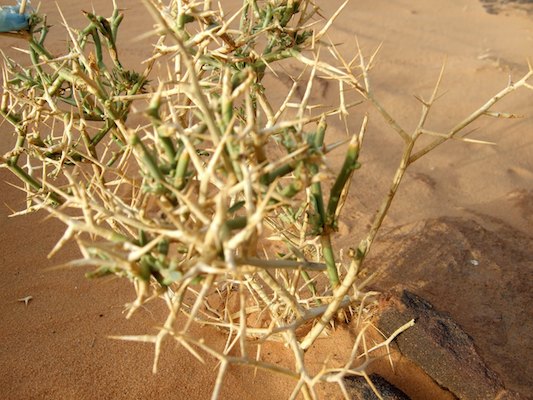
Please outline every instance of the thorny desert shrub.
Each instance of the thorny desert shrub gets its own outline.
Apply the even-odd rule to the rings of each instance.
[[[244,0],[236,14],[226,15],[209,1],[170,0],[165,4],[154,0],[144,2],[155,19],[154,52],[142,71],[128,70],[122,62],[118,34],[123,17],[117,5],[109,19],[86,12],[87,26],[75,29],[66,25],[69,39],[65,54],[52,54],[45,45],[49,28],[45,16],[31,15],[29,32],[24,35],[29,45],[30,66],[22,66],[5,57],[0,113],[12,125],[13,149],[0,157],[0,164],[22,179],[28,200],[27,212],[42,208],[65,223],[66,231],[50,254],[54,253],[67,241],[75,239],[84,257],[67,265],[92,267],[91,277],[113,274],[130,279],[138,296],[129,306],[128,317],[144,303],[163,298],[169,314],[158,334],[151,336],[125,336],[121,339],[149,342],[155,344],[155,371],[162,341],[171,337],[200,359],[205,352],[221,361],[213,397],[218,395],[228,364],[238,364],[268,369],[295,378],[294,394],[315,399],[317,382],[335,382],[347,397],[342,378],[348,374],[364,374],[374,350],[385,345],[414,322],[408,323],[380,345],[368,350],[357,336],[350,358],[340,368],[323,370],[313,377],[306,366],[305,352],[330,325],[357,318],[375,294],[365,290],[368,281],[357,277],[408,166],[437,146],[461,133],[480,116],[506,116],[491,111],[493,104],[520,87],[532,88],[528,81],[533,72],[512,83],[448,132],[431,132],[424,125],[437,95],[441,75],[429,100],[423,100],[420,122],[412,132],[406,132],[370,91],[369,74],[376,54],[366,59],[357,46],[355,57],[348,61],[325,35],[344,5],[326,21],[321,19],[317,5],[309,0]],[[365,116],[348,118],[353,108],[366,101],[377,111],[404,142],[403,155],[390,188],[364,239],[341,260],[334,250],[338,222],[358,160],[367,124]],[[294,370],[270,364],[248,355],[247,339],[284,341],[294,354]],[[301,73],[287,93],[270,93],[264,76],[287,73],[280,65],[291,61]],[[192,324],[215,325],[228,333],[226,348],[212,349],[189,330]],[[328,107],[310,102],[317,76],[330,80],[338,87],[338,104]],[[334,116],[345,123],[348,140],[327,145],[327,121]],[[337,147],[344,147],[344,164],[334,173],[325,164],[328,154]],[[421,136],[433,138],[429,144],[414,147]],[[154,74],[155,65],[168,76]],[[357,320],[363,334],[365,321]],[[356,356],[366,353],[362,363]]]

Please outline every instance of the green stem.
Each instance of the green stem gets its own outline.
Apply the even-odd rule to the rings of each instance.
[[[176,170],[174,182],[174,186],[179,190],[184,188],[187,181],[186,176],[190,160],[190,154],[186,151],[181,151],[180,156],[179,154]]]
[[[321,225],[316,227],[318,232],[322,232],[324,229],[326,217],[322,190],[320,181],[316,181],[311,184],[311,197],[316,208],[315,211],[319,217],[319,221],[317,221]],[[317,127],[316,133],[311,137],[312,141],[313,149],[317,154],[317,156],[320,156],[323,145],[327,126],[325,116],[322,116]],[[319,167],[316,163],[309,166],[311,176],[314,177],[319,173]]]
[[[311,185],[310,191],[311,201],[315,209],[315,214],[318,218],[313,219],[314,230],[319,234],[324,258],[327,268],[328,277],[333,290],[339,285],[339,278],[334,253],[331,242],[330,228],[326,223],[326,213],[324,203],[324,199],[320,181],[316,180]],[[324,142],[325,134],[327,127],[325,116],[322,116],[318,124],[316,133],[310,139],[314,150],[317,154],[317,157],[321,155]],[[319,173],[319,164],[309,164],[309,170],[313,178]]]
[[[247,217],[243,216],[228,220],[224,223],[225,227],[229,229],[229,230],[242,229],[247,226]]]
[[[336,229],[336,215],[339,202],[345,187],[352,175],[354,170],[357,168],[357,162],[359,154],[359,144],[357,136],[354,135],[349,145],[342,168],[331,190],[330,198],[328,204],[326,218],[326,227]]]
[[[9,170],[13,173],[20,179],[31,187],[37,191],[42,191],[43,189],[41,184],[34,178],[25,171],[18,165],[14,164],[9,160],[7,164]],[[63,204],[64,201],[60,198],[54,193],[48,191],[44,196],[48,195],[51,201],[57,205]]]
[[[113,122],[109,122],[107,119],[106,123],[103,128],[101,128],[99,132],[91,139],[91,146],[94,147],[102,140],[115,125]]]
[[[165,182],[165,178],[156,161],[153,156],[148,150],[144,144],[136,134],[135,134],[132,141],[132,145],[140,149],[142,161],[148,172],[156,182],[160,184],[158,189],[160,189],[167,193],[168,189],[161,184]]]
[[[336,289],[340,283],[337,269],[335,261],[334,253],[331,241],[330,233],[324,233],[320,235],[321,244],[324,258],[327,268],[328,277],[331,285],[333,289]]]

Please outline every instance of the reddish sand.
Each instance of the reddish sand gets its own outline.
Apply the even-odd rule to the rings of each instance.
[[[497,106],[496,110],[521,114],[525,118],[508,120],[482,119],[472,137],[497,142],[496,147],[451,141],[412,166],[385,223],[386,234],[370,260],[372,268],[385,268],[378,286],[384,288],[399,283],[418,289],[439,308],[450,313],[474,339],[490,367],[498,372],[507,386],[528,395],[533,394],[533,316],[531,310],[533,287],[533,146],[532,91],[522,91]],[[216,363],[208,358],[203,366],[182,349],[169,343],[164,350],[157,376],[151,373],[153,349],[150,345],[107,339],[112,335],[152,333],[163,320],[163,311],[153,307],[139,312],[130,320],[125,320],[123,305],[135,297],[129,282],[110,279],[87,281],[82,270],[52,270],[46,269],[79,255],[71,245],[50,261],[45,257],[61,234],[64,226],[40,213],[9,219],[12,210],[24,209],[24,195],[11,185],[18,182],[6,169],[0,169],[0,314],[0,399],[208,399],[215,381]],[[533,20],[525,11],[509,7],[499,14],[488,14],[477,0],[422,1],[354,0],[338,19],[330,35],[348,57],[353,51],[356,36],[367,55],[382,42],[383,46],[372,74],[376,95],[407,130],[416,127],[421,106],[413,95],[428,96],[444,61],[447,69],[442,83],[443,95],[431,114],[429,128],[443,131],[476,109],[510,81],[526,73],[527,57],[533,60]],[[378,115],[372,114],[362,157],[363,168],[356,174],[337,242],[338,249],[353,245],[383,197],[399,159],[401,148],[396,134],[386,127]],[[222,399],[265,399],[288,398],[292,383],[248,368],[232,368],[226,377]],[[123,55],[130,66],[138,65],[152,51],[146,43],[130,40],[153,26],[141,2],[118,2],[128,4],[121,41],[127,45]],[[65,35],[55,5],[46,1],[42,6],[54,27],[50,37],[51,49],[59,52],[65,44]],[[321,349],[312,349],[309,360],[319,366],[323,357],[348,342],[349,330],[340,330],[333,339],[325,339]],[[58,2],[70,24],[79,27],[84,22],[79,8],[90,9],[90,5],[63,0]],[[458,249],[464,260],[478,259],[480,272],[467,274],[461,262],[438,269],[446,255]],[[281,346],[266,346],[263,353],[270,361],[288,362]],[[0,126],[0,154],[10,149],[10,127],[6,123]],[[1,49],[9,54],[17,54],[9,47],[24,47],[24,42],[0,37]],[[198,330],[198,334],[217,344],[225,338],[220,333],[209,329]],[[105,15],[110,9],[110,1],[96,0],[91,4]],[[324,15],[331,15],[341,1],[323,1]],[[331,123],[331,143],[343,135],[341,127]],[[325,82],[321,97],[335,103]],[[424,234],[428,226],[437,226],[441,233]],[[334,169],[343,161],[333,156],[329,162]],[[363,110],[356,110],[353,119],[356,127]],[[423,222],[440,217],[448,217],[437,224]],[[283,80],[272,83],[273,88],[284,87]],[[395,231],[391,227],[416,223]],[[27,305],[17,299],[33,297]]]

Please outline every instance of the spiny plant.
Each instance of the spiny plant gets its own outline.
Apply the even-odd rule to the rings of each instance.
[[[28,196],[26,212],[43,209],[66,224],[66,231],[49,255],[56,253],[69,239],[77,242],[83,256],[67,266],[91,266],[90,278],[112,274],[130,279],[138,296],[128,307],[128,317],[145,303],[162,298],[169,314],[156,335],[124,336],[119,338],[155,344],[154,373],[164,339],[172,338],[201,360],[208,354],[221,362],[212,398],[218,398],[227,367],[234,364],[266,369],[295,379],[292,397],[317,398],[317,383],[334,382],[348,399],[343,377],[351,374],[362,375],[371,383],[365,371],[375,350],[388,347],[394,337],[413,324],[412,320],[382,342],[368,349],[364,334],[369,325],[361,311],[376,298],[359,274],[408,167],[445,141],[461,137],[472,122],[484,116],[512,117],[491,111],[496,102],[523,86],[530,89],[531,70],[446,132],[433,132],[424,127],[437,96],[442,72],[428,101],[421,99],[421,118],[412,133],[405,130],[372,94],[369,75],[377,52],[366,58],[357,46],[355,57],[348,61],[326,35],[347,1],[328,19],[322,19],[318,5],[309,0],[244,0],[240,9],[231,16],[208,1],[144,1],[154,18],[154,50],[142,71],[129,70],[121,60],[118,34],[123,15],[117,5],[109,18],[86,12],[87,26],[75,30],[63,19],[69,39],[65,54],[53,55],[45,46],[49,27],[44,16],[32,15],[27,36],[30,66],[21,66],[5,55],[0,113],[12,127],[13,149],[0,157],[0,165],[19,177]],[[334,246],[344,203],[348,200],[351,177],[360,166],[358,162],[368,118],[352,110],[361,103],[369,103],[404,141],[402,157],[392,183],[364,238],[341,258]],[[355,338],[352,352],[344,364],[310,373],[304,354],[326,330],[352,319],[361,333]],[[284,342],[294,355],[294,369],[268,363],[249,353],[249,339],[258,341],[275,340]],[[312,103],[312,92],[318,76],[336,84],[339,103],[333,106]],[[225,348],[212,348],[190,329],[193,324],[214,326],[227,333]],[[287,93],[270,93],[267,82],[270,76],[286,75],[289,63],[299,71]],[[346,127],[347,139],[336,144],[326,140],[328,118],[340,118]],[[332,150],[344,148],[344,160],[338,172],[325,165]],[[422,135],[432,139],[428,145],[415,146]]]

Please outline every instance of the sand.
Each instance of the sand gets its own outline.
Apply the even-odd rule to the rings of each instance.
[[[521,114],[524,118],[508,120],[482,119],[472,137],[497,143],[494,147],[453,141],[445,144],[412,166],[385,223],[384,232],[369,262],[370,268],[383,270],[376,287],[383,289],[401,283],[428,297],[437,307],[450,313],[473,338],[490,367],[499,373],[507,387],[528,395],[533,395],[532,344],[533,318],[531,307],[533,288],[533,121],[532,116],[533,92],[524,91],[499,105],[496,110]],[[150,345],[110,340],[110,335],[153,333],[164,317],[157,308],[142,310],[126,321],[122,307],[135,296],[129,283],[114,279],[86,280],[83,270],[49,270],[53,266],[79,255],[72,245],[49,261],[46,256],[64,230],[62,225],[40,213],[10,219],[9,214],[24,207],[24,198],[13,175],[0,169],[0,318],[0,399],[209,399],[215,378],[215,361],[207,359],[204,366],[183,350],[169,343],[162,356],[158,375],[151,375],[153,351]],[[533,23],[530,4],[510,2],[503,7],[488,6],[476,0],[424,1],[361,0],[350,3],[329,34],[346,54],[353,54],[356,36],[367,55],[383,43],[372,77],[376,95],[406,129],[415,128],[421,110],[416,96],[428,96],[444,61],[447,69],[442,83],[443,93],[431,115],[430,128],[443,131],[476,109],[511,80],[527,72],[527,57],[533,60]],[[401,151],[399,139],[377,116],[372,114],[362,156],[363,168],[356,175],[337,242],[337,248],[351,246],[369,222],[393,175]],[[232,368],[226,378],[222,399],[263,399],[286,398],[291,390],[290,382],[243,368]],[[140,2],[127,2],[122,41],[127,44],[126,63],[133,67],[150,54],[150,48],[143,42],[131,40],[153,25]],[[55,6],[47,1],[42,6],[54,27],[50,39],[52,50],[63,48],[65,38]],[[340,330],[320,351],[313,349],[310,361],[319,364],[328,351],[342,345],[350,331]],[[59,2],[69,23],[79,27],[84,19],[77,4],[64,0]],[[285,362],[286,355],[280,346],[267,346],[263,353],[271,361]],[[24,42],[1,37],[1,49],[13,55],[12,46],[24,47]],[[221,333],[205,328],[197,332],[215,343],[223,341]],[[110,1],[91,1],[94,8],[105,13],[110,10]],[[323,1],[324,14],[329,16],[341,1]],[[342,137],[342,128],[332,123],[330,142]],[[462,261],[479,260],[474,272]],[[333,169],[343,161],[335,156],[329,160]],[[0,154],[9,148],[6,138],[1,140]],[[0,134],[10,133],[7,124],[2,124]],[[328,84],[320,95],[329,98]],[[355,127],[362,112],[353,114]],[[28,305],[18,300],[31,295]],[[458,253],[452,261],[445,256]]]

